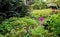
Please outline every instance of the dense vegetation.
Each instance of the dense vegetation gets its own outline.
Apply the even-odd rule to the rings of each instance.
[[[6,19],[6,18],[15,17],[23,17],[29,15],[28,8],[29,7],[25,5],[22,1],[23,0],[0,0],[0,21]]]
[[[7,37],[16,37],[18,36],[21,37],[19,36],[24,37],[32,36],[29,34],[33,34],[30,32],[33,30],[30,30],[36,28],[39,24],[39,22],[33,19],[31,19],[28,17],[21,18],[13,17],[9,19],[7,19],[4,21],[3,22],[0,26],[0,34],[3,36],[0,36],[0,37],[4,36],[2,37],[6,36],[5,37],[9,36]]]
[[[28,2],[30,5],[27,5],[26,1],[24,0],[25,1],[21,0],[0,0],[0,37],[60,37],[60,7],[59,9],[60,5],[60,1],[58,0],[59,1],[54,0],[49,3],[55,3],[57,6],[57,10],[55,6],[54,7],[53,5],[54,9],[47,7],[47,2],[43,2],[40,0],[31,0],[30,3]],[[26,0],[28,1],[30,0]],[[25,3],[26,3],[26,4],[25,5]]]
[[[57,35],[60,36],[60,31],[59,33],[60,29],[60,14],[55,14],[53,15],[52,15],[45,20],[44,23],[44,24],[48,26],[48,30],[52,33],[52,32]]]

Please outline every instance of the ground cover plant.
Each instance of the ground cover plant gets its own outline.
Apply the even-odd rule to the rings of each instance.
[[[34,37],[32,36],[37,37],[38,37],[38,35],[42,37],[43,36],[45,35],[47,30],[45,30],[43,26],[39,25],[40,23],[37,21],[28,17],[29,18],[24,18],[26,17],[22,18],[12,17],[13,18],[6,19],[6,20],[1,23],[3,24],[0,24],[0,37],[5,37],[3,36],[8,37],[18,37],[16,36],[21,37]]]

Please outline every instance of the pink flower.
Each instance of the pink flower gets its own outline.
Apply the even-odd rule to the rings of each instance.
[[[44,19],[45,18],[41,17],[40,16],[39,21],[43,21]]]

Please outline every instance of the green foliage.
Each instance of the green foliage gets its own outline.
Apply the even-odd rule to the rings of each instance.
[[[15,36],[13,37],[17,36],[15,37],[20,36],[22,37],[23,35],[26,36],[29,34],[30,34],[31,29],[36,28],[37,25],[38,27],[39,22],[35,21],[37,20],[31,19],[28,17],[27,19],[26,17],[22,18],[12,17],[13,18],[6,19],[6,20],[1,23],[3,24],[0,24],[0,28],[1,34],[0,32],[1,36],[3,35],[8,36],[12,36],[10,37]]]
[[[55,14],[53,15],[52,15],[45,20],[44,23],[44,24],[49,26],[48,27],[49,32],[53,32],[55,34],[59,36],[60,34],[60,14]]]
[[[43,26],[39,26],[36,28],[31,30],[32,32],[31,31],[33,37],[35,34],[35,36],[44,37],[45,33],[46,35],[47,30],[45,30]]]
[[[58,0],[56,3],[60,9],[60,0]]]
[[[6,19],[4,18],[16,17],[23,17],[29,15],[29,13],[28,6],[25,5],[22,0],[0,0],[0,16],[2,16],[2,20]]]
[[[33,9],[46,9],[47,7],[45,3],[41,3],[37,4],[39,3],[35,3],[31,5]]]
[[[31,1],[32,5],[31,5],[33,9],[46,9],[47,8],[46,3],[41,0],[31,0],[32,2]]]
[[[46,17],[46,15],[51,14],[52,14],[52,10],[50,9],[45,9],[41,10],[34,10],[31,12],[31,16],[38,18],[42,16]]]

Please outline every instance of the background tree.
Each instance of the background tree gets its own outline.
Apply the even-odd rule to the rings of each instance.
[[[23,16],[30,15],[26,13],[28,13],[28,6],[25,5],[22,0],[0,0],[0,21],[6,19],[6,18],[15,17],[25,17]]]

